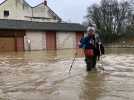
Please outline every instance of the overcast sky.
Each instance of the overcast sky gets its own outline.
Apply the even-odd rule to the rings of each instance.
[[[73,22],[80,23],[84,21],[84,16],[85,16],[87,11],[87,7],[100,0],[47,0],[48,4],[49,7],[58,15],[64,20],[62,21],[69,21]],[[31,6],[35,6],[44,1],[45,0],[24,0],[27,1]],[[0,2],[4,1],[5,0],[0,0]]]

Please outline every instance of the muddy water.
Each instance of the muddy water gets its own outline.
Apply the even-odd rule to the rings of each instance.
[[[133,100],[134,96],[134,49],[127,49],[115,48],[113,49],[107,49],[106,54],[97,64],[97,71],[86,72],[85,64],[83,57],[79,55],[76,60],[70,73],[68,73],[70,65],[71,65],[75,50],[65,50],[51,51],[47,52],[47,51],[21,52],[17,53],[13,52],[7,53],[0,53],[0,100]],[[103,66],[104,72],[102,69]]]

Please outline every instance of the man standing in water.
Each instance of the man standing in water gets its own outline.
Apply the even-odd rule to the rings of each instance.
[[[96,64],[97,58],[99,61],[99,56],[100,58],[101,54],[104,54],[104,47],[101,43],[99,37],[98,37],[96,33],[95,35],[95,27],[91,26],[92,27],[88,27],[87,30],[88,35],[80,40],[80,49],[81,47],[84,51],[85,57],[86,67],[87,71],[91,71],[92,69],[96,69]]]

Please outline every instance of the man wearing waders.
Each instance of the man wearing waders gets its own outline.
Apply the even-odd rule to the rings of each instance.
[[[84,50],[85,57],[86,67],[87,71],[91,71],[92,69],[96,69],[96,61],[100,59],[98,58],[102,55],[100,54],[104,54],[104,48],[100,41],[99,37],[96,33],[95,35],[95,27],[88,27],[87,29],[87,33],[88,35],[80,40],[80,45],[78,46]]]

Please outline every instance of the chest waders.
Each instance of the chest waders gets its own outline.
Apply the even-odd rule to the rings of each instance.
[[[85,55],[86,69],[87,71],[91,71],[91,70],[96,68],[95,65],[96,67],[96,63],[97,57],[95,53],[95,49],[93,49],[94,53],[94,55],[90,57]],[[95,44],[96,46],[95,38],[94,40],[94,46],[93,44],[94,47],[92,48],[96,48]]]

